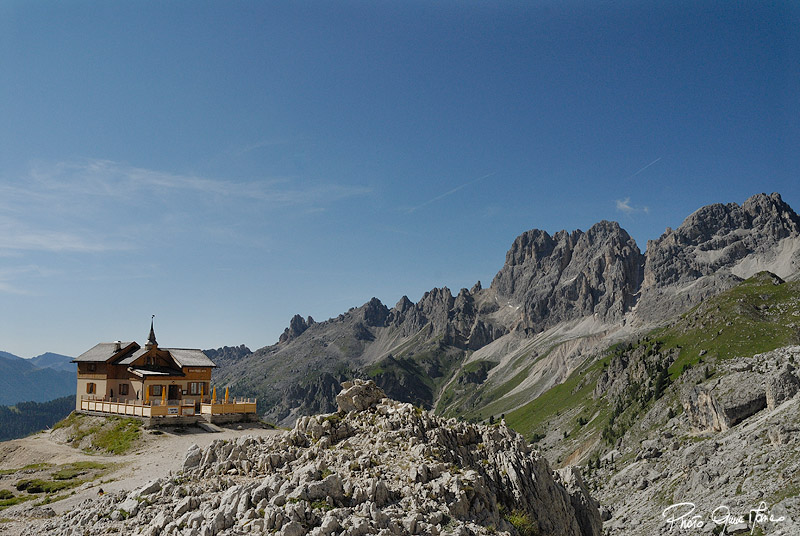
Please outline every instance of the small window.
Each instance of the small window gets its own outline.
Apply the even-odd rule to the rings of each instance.
[[[94,363],[89,363],[87,368],[89,372],[95,372],[96,370],[96,364]]]
[[[127,384],[120,384],[119,387],[119,392],[120,396],[127,396],[129,392],[129,385]]]
[[[155,385],[151,386],[151,395],[154,396],[162,396],[162,385]]]
[[[86,390],[87,394],[95,394],[96,392],[96,384],[94,383],[87,383],[86,386]]]
[[[193,395],[200,395],[204,394],[204,383],[202,382],[191,382],[190,385],[190,394]]]

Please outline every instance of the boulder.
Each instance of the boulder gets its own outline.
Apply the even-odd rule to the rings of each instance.
[[[800,389],[800,380],[793,372],[789,365],[780,372],[773,376],[768,380],[766,390],[766,402],[768,409],[772,410],[783,402],[795,396]]]
[[[197,444],[192,444],[188,450],[184,459],[183,465],[183,469],[185,470],[193,468],[199,465],[201,461],[203,453]]]
[[[336,400],[339,411],[347,412],[354,411],[363,411],[372,407],[377,406],[380,401],[386,397],[384,391],[380,388],[371,380],[366,380],[357,379],[342,383],[343,390],[336,396]]]
[[[141,496],[150,495],[155,493],[161,490],[161,483],[157,480],[149,482],[140,488],[135,492],[134,496]]]

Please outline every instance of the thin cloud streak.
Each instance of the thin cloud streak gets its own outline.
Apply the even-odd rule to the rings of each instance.
[[[647,169],[661,160],[662,160],[662,157],[658,157],[658,158],[643,167],[625,179],[627,180],[631,179],[638,175]]]
[[[43,191],[65,191],[93,196],[122,198],[139,195],[143,192],[162,193],[173,191],[187,191],[223,197],[236,197],[281,204],[300,204],[326,200],[334,201],[342,198],[369,193],[370,189],[336,184],[320,183],[304,188],[286,187],[292,182],[286,178],[271,178],[245,182],[206,178],[130,166],[107,160],[90,160],[84,163],[61,162],[49,167],[39,167],[33,170],[32,176]],[[31,195],[41,195],[42,192],[31,191]],[[18,193],[24,189],[16,188]]]
[[[19,295],[31,295],[28,291],[23,290],[13,286],[5,282],[0,281],[0,293]]]
[[[111,251],[120,251],[134,249],[130,244],[122,243],[109,243],[98,237],[90,238],[88,233],[83,237],[74,232],[66,232],[57,230],[37,229],[30,228],[22,222],[14,221],[8,221],[0,225],[0,250],[10,250],[93,253]]]
[[[43,269],[36,265],[23,266],[11,268],[7,268],[0,270],[0,293],[19,295],[31,295],[32,293],[10,283],[10,281],[27,276],[49,277],[57,273],[56,271]]]
[[[238,181],[213,179],[130,166],[109,160],[93,159],[83,162],[62,162],[35,165],[28,175],[17,180],[7,180],[0,188],[0,209],[4,214],[0,219],[0,251],[35,251],[92,253],[138,249],[143,233],[152,233],[154,228],[167,226],[175,231],[177,223],[205,221],[197,215],[219,212],[226,202],[239,209],[246,200],[259,210],[292,207],[307,211],[323,211],[331,203],[372,192],[369,188],[321,182],[305,185],[295,185],[286,178],[273,178],[256,181]],[[216,223],[209,230],[219,230]],[[145,209],[150,209],[149,216],[145,216]]]
[[[372,188],[326,183],[316,183],[303,188],[291,187],[291,180],[287,178],[266,178],[255,181],[239,182],[230,180],[214,179],[135,167],[108,160],[94,159],[84,163],[62,162],[47,166],[40,165],[32,170],[31,177],[36,188],[7,186],[0,189],[10,194],[27,196],[42,199],[49,193],[67,192],[70,196],[78,194],[95,197],[128,198],[149,194],[155,195],[170,192],[193,192],[221,197],[238,198],[283,205],[289,204],[294,205],[331,201],[370,193]]]
[[[406,209],[409,214],[447,197],[473,184],[497,174],[497,172],[493,172],[488,174],[487,174],[470,181],[464,183],[448,191],[425,202],[417,206]]]

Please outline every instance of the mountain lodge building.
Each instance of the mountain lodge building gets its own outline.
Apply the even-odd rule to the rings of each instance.
[[[88,413],[108,413],[146,417],[208,415],[228,413],[256,413],[255,401],[230,401],[226,393],[225,400],[216,401],[216,391],[211,388],[211,374],[216,365],[201,349],[160,348],[156,340],[152,320],[150,332],[144,348],[135,342],[99,343],[73,360],[77,365],[76,411]]]

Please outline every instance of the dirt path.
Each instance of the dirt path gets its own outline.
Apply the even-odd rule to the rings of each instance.
[[[22,439],[0,442],[0,470],[15,469],[44,462],[56,465],[88,461],[106,464],[115,464],[116,468],[99,479],[76,488],[74,496],[47,505],[58,514],[71,510],[88,498],[96,497],[101,487],[106,492],[128,491],[140,487],[146,483],[180,469],[186,452],[193,443],[202,448],[219,439],[235,439],[245,435],[270,436],[282,433],[282,431],[265,428],[258,424],[243,423],[224,428],[219,433],[209,433],[194,427],[183,429],[180,433],[166,430],[160,434],[143,429],[143,440],[131,453],[123,455],[88,454],[63,443],[57,431],[47,431]],[[29,509],[32,502],[15,505],[0,512],[0,534],[19,534],[24,526],[30,525],[31,520],[25,519],[24,512]]]

